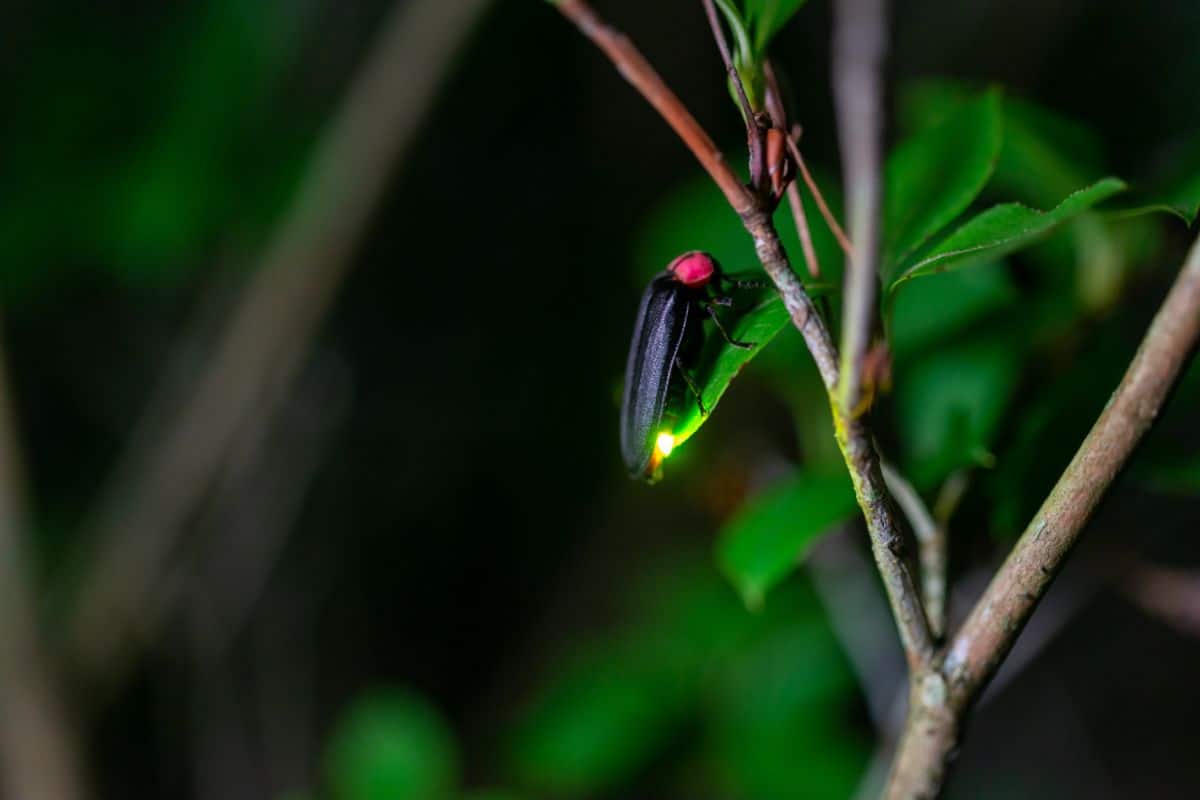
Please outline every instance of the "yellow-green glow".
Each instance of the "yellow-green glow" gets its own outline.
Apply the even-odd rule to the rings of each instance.
[[[658,435],[656,442],[656,448],[663,458],[669,457],[675,445],[675,438],[671,433],[663,432]]]

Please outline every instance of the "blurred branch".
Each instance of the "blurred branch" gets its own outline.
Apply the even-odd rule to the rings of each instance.
[[[183,566],[175,584],[184,587],[182,600],[198,591],[207,594],[206,603],[219,629],[210,636],[211,647],[220,657],[251,622],[304,507],[308,491],[331,450],[335,434],[347,419],[350,403],[350,382],[346,367],[333,356],[319,351],[311,367],[305,370],[297,392],[289,397],[273,430],[251,431],[246,448],[240,448],[235,466],[227,470],[211,506],[212,511],[201,523],[205,551]]]
[[[233,444],[237,431],[248,416],[261,412],[258,404],[271,385],[289,386],[349,267],[354,248],[386,186],[391,169],[409,146],[459,48],[487,4],[487,0],[414,0],[396,5],[315,154],[298,195],[241,296],[211,360],[197,376],[184,408],[155,435],[138,437],[146,445],[128,450],[93,517],[86,541],[98,543],[99,553],[79,590],[68,632],[68,644],[79,665],[91,673],[104,673],[148,604],[148,593]]]
[[[805,560],[807,570],[833,630],[848,658],[866,700],[869,714],[876,730],[882,735],[895,728],[897,694],[905,682],[905,659],[894,638],[888,636],[889,610],[867,558],[852,537],[859,535],[856,525],[846,524],[836,531],[821,537]]]
[[[873,328],[877,285],[882,195],[882,86],[881,69],[886,47],[886,12],[884,0],[839,0],[835,4],[833,83],[839,138],[843,159],[850,240],[856,243],[846,273],[841,352],[841,382],[838,393],[843,415],[850,417],[861,412],[864,363]]]
[[[915,581],[905,558],[905,540],[880,472],[878,457],[864,419],[839,414],[835,396],[838,384],[837,350],[826,325],[795,274],[773,224],[769,200],[741,184],[707,134],[627,37],[601,20],[584,0],[557,0],[556,7],[607,54],[622,75],[659,111],[721,188],[753,240],[759,261],[776,287],[795,327],[801,332],[833,403],[837,438],[870,533],[873,554],[885,586],[910,667],[917,668],[927,663],[933,652],[933,644]]]
[[[1143,563],[1134,568],[1122,587],[1125,595],[1145,612],[1166,622],[1179,632],[1189,636],[1200,637],[1200,572]]]
[[[1105,493],[1155,419],[1168,394],[1200,338],[1200,244],[1197,240],[1117,389],[1072,460],[950,644],[943,662],[912,695],[912,706],[891,773],[889,797],[934,797],[941,789],[950,759],[958,744],[962,718],[1001,665]]]
[[[0,330],[0,788],[4,797],[43,800],[80,800],[89,794],[84,785],[82,760],[76,746],[75,735],[58,695],[52,670],[41,643],[26,534],[28,523],[21,452],[9,379],[3,335]]]
[[[925,608],[933,636],[940,639],[945,631],[946,615],[947,559],[948,536],[946,528],[936,520],[916,490],[899,471],[886,462],[881,465],[885,481],[894,498],[908,520],[917,541],[921,572],[921,583]]]

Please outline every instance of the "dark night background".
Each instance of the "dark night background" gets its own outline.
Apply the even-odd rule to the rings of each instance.
[[[630,622],[624,593],[637,577],[690,558],[719,579],[709,556],[716,531],[750,480],[730,463],[795,459],[787,408],[752,378],[736,385],[705,433],[673,460],[666,481],[650,489],[626,478],[617,449],[616,398],[640,283],[634,255],[654,207],[699,173],[689,153],[604,59],[543,1],[500,0],[483,13],[394,169],[292,386],[237,432],[234,449],[185,521],[186,530],[145,602],[158,623],[99,677],[77,667],[63,638],[69,600],[97,545],[85,536],[112,471],[150,407],[169,416],[188,399],[164,393],[161,382],[201,364],[294,195],[314,147],[393,5],[379,0],[201,0],[90,5],[9,0],[0,11],[6,108],[0,128],[1,327],[31,496],[32,566],[43,631],[97,798],[340,798],[327,748],[352,703],[391,691],[415,693],[442,715],[457,744],[463,787],[511,787],[521,796],[710,797],[679,776],[695,734],[682,723],[655,757],[609,786],[543,793],[508,765],[508,733],[564,657]],[[1046,606],[1065,615],[1061,629],[973,720],[955,779],[952,797],[1191,798],[1200,784],[1198,637],[1131,602],[1124,575],[1144,559],[1183,570],[1199,564],[1197,496],[1155,494],[1127,476],[1115,488]],[[1014,0],[895,2],[889,85],[931,75],[991,83],[1087,124],[1101,136],[1111,173],[1137,183],[1169,174],[1200,139],[1200,6],[1191,0]],[[603,15],[627,31],[731,155],[741,131],[698,3],[595,0]],[[1044,447],[1046,478],[1031,470],[1032,493],[1049,485],[1117,381],[1191,236],[1181,222],[1169,221],[1155,269],[1110,311],[1080,328],[1087,344],[1113,354],[1076,397],[1078,431]],[[838,155],[829,90],[829,2],[812,0],[772,47],[797,99],[808,160],[834,172]],[[953,571],[968,578],[1008,546],[989,534],[986,492],[974,487],[954,523]],[[867,761],[873,734],[863,695],[852,689],[837,713]],[[1196,445],[1197,429],[1177,414],[1151,436]],[[246,606],[239,624],[212,623],[211,599]],[[240,559],[262,560],[261,581],[239,572]]]

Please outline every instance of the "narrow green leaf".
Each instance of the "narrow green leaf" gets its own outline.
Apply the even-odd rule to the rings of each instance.
[[[763,280],[767,277],[759,270],[753,243],[719,191],[705,177],[689,181],[671,193],[650,215],[635,245],[633,278],[640,287],[661,270],[675,257],[688,250],[701,249],[713,253],[728,273],[746,273],[745,277]],[[716,407],[734,377],[790,324],[785,308],[772,289],[755,292],[739,291],[734,294],[735,308],[721,312],[722,320],[734,339],[757,344],[753,351],[729,347],[708,322],[707,338],[692,376],[700,388],[707,410]],[[823,225],[814,226],[813,239],[825,277],[822,283],[807,286],[814,297],[826,292],[839,278],[841,267],[840,251],[834,237]],[[693,435],[706,421],[694,403],[689,403],[672,426],[677,445]],[[780,208],[774,218],[786,250],[795,257],[802,251],[788,209]],[[836,192],[829,190],[830,201],[836,203]]]
[[[458,777],[458,753],[452,734],[436,710],[420,696],[404,690],[384,690],[371,693],[355,701],[337,727],[327,755],[327,775],[333,798],[337,800],[435,800],[455,796]]]
[[[710,416],[732,382],[745,366],[791,322],[788,313],[774,288],[749,293],[739,293],[742,297],[735,296],[735,301],[752,305],[749,311],[735,316],[732,324],[723,316],[725,326],[733,340],[753,344],[753,348],[745,349],[729,345],[717,331],[710,329],[691,377],[699,388],[706,409]],[[673,427],[676,444],[681,444],[693,435],[709,417],[700,415],[699,407],[693,402],[688,402]],[[826,286],[810,286],[810,294],[819,295],[828,290]]]
[[[826,475],[800,473],[756,497],[722,529],[717,544],[717,559],[720,567],[732,581],[749,607],[760,607],[766,592],[795,570],[811,543],[834,525],[852,515],[855,507],[854,492],[848,476],[844,470]]]
[[[1042,212],[1014,203],[999,205],[977,215],[902,269],[890,285],[891,292],[905,281],[918,277],[961,268],[970,264],[1002,257],[1031,243],[1059,225],[1125,189],[1125,184],[1117,178],[1107,178],[1069,196],[1051,211]]]
[[[754,52],[757,57],[763,57],[771,40],[805,4],[808,0],[744,0],[746,16],[754,43]]]
[[[900,144],[889,157],[885,171],[885,198],[882,270],[889,277],[908,256],[967,209],[987,184],[996,162],[1002,141],[1001,97],[998,90],[992,90],[962,105],[939,122]]]

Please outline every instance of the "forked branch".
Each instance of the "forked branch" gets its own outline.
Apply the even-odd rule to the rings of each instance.
[[[554,5],[607,54],[622,75],[656,108],[718,184],[754,242],[758,259],[775,285],[795,327],[803,337],[830,396],[837,424],[837,437],[870,532],[873,551],[911,668],[924,667],[932,656],[933,642],[913,575],[907,562],[904,532],[884,483],[872,439],[863,418],[843,418],[835,398],[838,384],[837,350],[828,329],[792,268],[772,221],[770,210],[761,197],[740,182],[705,131],[627,37],[600,19],[584,0],[560,0]]]
[[[951,759],[957,747],[963,718],[996,672],[1071,551],[1105,493],[1153,423],[1179,375],[1193,353],[1200,338],[1200,244],[1197,240],[1115,393],[1057,483],[950,644],[940,668],[929,676],[928,691],[914,691],[908,720],[893,765],[887,796],[895,798],[933,798],[940,793]]]

